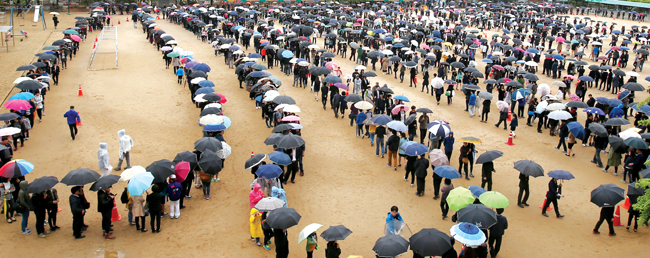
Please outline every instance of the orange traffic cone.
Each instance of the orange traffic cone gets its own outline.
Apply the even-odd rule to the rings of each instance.
[[[84,96],[82,90],[81,85],[79,85],[78,90],[78,97],[83,97]]]
[[[96,35],[96,38],[94,42],[98,42],[98,37]]]
[[[513,143],[513,134],[512,130],[509,134],[509,138],[506,144],[511,146],[516,144]]]
[[[118,25],[121,25],[121,22],[118,18]]]
[[[630,197],[626,197],[626,199],[622,207],[629,210],[631,206],[631,204],[629,198]]]
[[[544,202],[540,207],[540,209],[543,209],[544,205],[546,204],[547,198],[545,195]],[[552,208],[549,204],[549,208],[548,206],[546,211],[548,211],[552,210]],[[548,194],[548,191],[547,192]]]
[[[121,220],[121,216],[118,211],[115,200],[113,200],[114,208],[113,206],[112,212],[111,221],[119,221]]]
[[[251,157],[253,157],[255,155],[253,151],[251,153]]]
[[[129,22],[129,20],[127,16],[126,22]]]
[[[157,20],[160,20],[160,18],[161,17],[157,16]]]
[[[507,122],[508,121],[512,121],[511,115],[511,111],[509,109],[508,114]]]
[[[96,41],[93,45],[93,49],[97,48],[96,47]]]
[[[621,224],[620,217],[620,205],[617,205],[613,220],[613,225],[616,226],[623,226],[625,225]]]

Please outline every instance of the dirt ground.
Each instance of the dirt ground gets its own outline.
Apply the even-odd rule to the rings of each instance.
[[[99,32],[92,33],[61,75],[61,82],[46,95],[46,116],[31,132],[31,138],[14,156],[34,162],[35,170],[27,177],[29,181],[42,176],[57,176],[60,180],[70,170],[85,167],[97,170],[96,152],[99,142],[107,142],[112,164],[116,166],[118,155],[117,131],[124,128],[135,142],[132,154],[132,164],[146,166],[158,159],[173,159],[176,153],[193,149],[193,142],[201,137],[201,128],[197,124],[200,112],[190,103],[188,90],[177,84],[171,69],[165,69],[160,53],[146,41],[141,28],[134,29],[124,16],[114,16],[123,24],[118,25],[119,43],[119,70],[87,71],[94,38]],[[615,183],[625,188],[619,178],[602,172],[589,162],[595,149],[575,145],[576,157],[569,158],[553,148],[558,138],[536,133],[521,120],[514,146],[505,145],[508,132],[493,127],[499,115],[492,111],[489,123],[483,124],[463,111],[463,98],[457,95],[452,106],[436,106],[434,97],[420,93],[389,76],[381,74],[370,82],[387,83],[396,93],[407,96],[413,105],[434,109],[433,118],[443,118],[449,121],[457,139],[464,136],[480,137],[484,143],[477,145],[479,152],[496,149],[503,151],[505,155],[495,162],[494,189],[506,195],[512,203],[503,214],[510,220],[499,257],[580,257],[589,252],[595,257],[643,257],[635,250],[644,247],[649,230],[643,226],[636,234],[617,226],[617,236],[593,235],[591,231],[598,218],[599,209],[589,201],[591,190],[604,183]],[[175,38],[183,49],[194,51],[196,59],[210,65],[213,69],[208,78],[218,85],[214,88],[229,99],[223,110],[234,122],[224,136],[234,150],[221,174],[221,181],[213,186],[212,200],[200,199],[200,190],[192,190],[193,199],[188,200],[179,220],[162,219],[161,234],[140,233],[127,224],[125,206],[119,205],[123,220],[115,223],[114,241],[101,238],[100,214],[96,212],[95,192],[86,191],[92,208],[86,214],[86,223],[90,225],[84,240],[74,240],[71,233],[71,217],[68,201],[69,187],[57,184],[61,201],[58,225],[63,229],[41,240],[34,234],[27,236],[20,234],[19,223],[1,226],[6,234],[0,235],[0,245],[22,247],[11,251],[32,256],[93,257],[149,257],[182,252],[189,256],[207,255],[218,257],[274,257],[274,250],[267,251],[250,241],[248,225],[248,194],[252,175],[242,167],[251,152],[268,154],[272,150],[262,142],[270,133],[245,91],[238,89],[234,70],[227,69],[222,57],[216,58],[211,48],[180,27],[161,20],[159,26]],[[277,67],[270,71],[284,82],[281,93],[292,96],[302,110],[303,137],[308,144],[305,159],[305,176],[286,186],[289,207],[295,208],[302,216],[301,224],[289,230],[291,257],[304,257],[305,245],[296,243],[300,230],[312,222],[327,226],[343,224],[355,232],[340,243],[344,257],[354,254],[374,258],[372,250],[375,240],[382,236],[385,216],[391,206],[396,204],[413,233],[423,228],[435,228],[448,233],[453,223],[449,220],[442,220],[438,201],[432,200],[432,178],[428,177],[425,197],[416,197],[413,189],[402,179],[404,170],[393,171],[385,166],[386,160],[373,156],[374,150],[367,140],[356,138],[347,118],[336,122],[331,110],[324,111],[308,90],[291,87],[292,77],[283,76]],[[518,172],[513,169],[513,161],[532,158],[548,171],[559,169],[571,171],[577,179],[564,183],[560,209],[565,218],[543,217],[540,212],[549,177],[531,179],[529,207],[522,209],[516,206]],[[42,31],[40,24],[33,28],[29,20],[23,28],[29,31],[29,38],[10,47],[9,53],[0,51],[1,66],[6,72],[0,74],[2,97],[11,90],[13,80],[22,74],[14,68],[34,61],[34,54],[60,37],[62,30],[71,26],[75,16],[84,14],[62,15],[59,29]],[[71,141],[62,114],[73,104],[79,112],[83,123],[76,141]],[[341,66],[345,74],[351,73],[354,63],[337,57],[334,61]],[[477,177],[470,181],[454,180],[454,186],[480,185]],[[458,166],[457,156],[460,144],[457,140],[451,166]],[[322,240],[315,257],[324,257],[325,244]],[[113,190],[120,193],[126,185],[120,182]],[[596,96],[613,97],[606,93],[590,90]],[[551,84],[553,80],[540,75],[543,83]],[[76,97],[79,84],[85,97]],[[617,24],[627,23],[629,29],[633,22],[616,20]],[[627,221],[627,211],[622,209],[622,220]],[[29,227],[34,229],[34,217],[32,213]],[[579,121],[584,122],[585,116],[581,111]],[[46,15],[50,27],[52,16]],[[480,175],[480,164],[474,170]],[[646,97],[642,92],[636,100]],[[645,71],[640,78],[650,75]]]

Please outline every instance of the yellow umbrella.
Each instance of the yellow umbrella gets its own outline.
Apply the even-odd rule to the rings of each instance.
[[[452,46],[453,45],[449,42],[445,42],[444,45],[448,46]]]
[[[479,138],[475,137],[462,137],[461,139],[460,137],[460,142],[465,142],[479,144],[477,143],[482,143],[482,142]]]

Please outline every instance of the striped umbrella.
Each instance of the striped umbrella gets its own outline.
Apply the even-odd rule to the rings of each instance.
[[[24,176],[30,173],[34,169],[34,165],[26,160],[20,159],[17,159],[10,161],[0,168],[0,176],[7,178],[11,178]]]

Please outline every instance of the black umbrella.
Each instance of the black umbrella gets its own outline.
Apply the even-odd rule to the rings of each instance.
[[[452,239],[448,235],[436,229],[432,228],[424,228],[410,237],[409,241],[410,243],[410,248],[413,252],[425,257],[432,256],[441,256],[451,249],[452,247],[450,239]]]
[[[404,123],[406,125],[408,125],[412,123],[416,120],[416,114],[412,114],[408,116]]]
[[[41,83],[35,80],[26,80],[17,84],[15,87],[26,91],[33,91],[40,90],[43,86]]]
[[[363,73],[363,77],[377,77],[377,74],[371,71],[368,71]]]
[[[588,127],[588,128],[591,132],[599,137],[607,137],[608,133],[606,129],[602,124],[596,123],[590,123]]]
[[[514,163],[514,168],[522,173],[533,177],[537,177],[544,176],[544,170],[540,165],[533,161],[529,160],[521,160]]]
[[[487,229],[497,223],[496,212],[482,204],[470,204],[463,208],[458,211],[458,221],[470,223],[475,225],[481,229]]]
[[[644,91],[645,89],[645,87],[638,83],[629,82],[629,83],[624,84],[622,87],[628,90],[633,91]]]
[[[336,55],[330,52],[326,52],[322,54],[321,57],[324,58],[334,58]]]
[[[201,156],[200,160],[198,164],[201,169],[205,174],[212,175],[216,175],[221,171],[223,166],[222,161],[222,159],[214,152],[208,149],[209,150],[207,150],[201,154]]]
[[[196,70],[195,70],[190,73],[190,77],[194,78],[203,77],[203,78],[207,77],[207,75],[204,71]]]
[[[650,178],[650,168],[647,168],[642,170],[638,173],[640,174],[642,178],[647,179],[645,178]]]
[[[341,83],[342,81],[340,77],[329,74],[331,75],[326,76],[323,80],[328,83],[334,84],[337,83]]]
[[[627,120],[623,118],[610,118],[612,119],[608,119],[605,123],[602,124],[605,126],[618,126],[627,125],[631,123]]]
[[[316,66],[311,68],[310,67],[309,72],[313,75],[319,76],[329,74],[332,72],[326,67]]]
[[[289,135],[284,136],[286,137],[282,137],[280,141],[276,144],[278,149],[279,148],[286,149],[297,148],[305,144],[305,142],[300,136],[291,134]]]
[[[648,149],[648,145],[643,139],[634,137],[627,138],[629,139],[624,140],[624,142],[627,146],[632,147],[636,149],[642,150],[646,150]]]
[[[146,166],[146,171],[150,172],[154,177],[153,183],[161,183],[165,182],[167,178],[175,173],[175,163],[166,159],[162,159],[154,162],[147,167]]]
[[[492,151],[488,151],[480,155],[476,161],[476,164],[483,164],[483,163],[492,161],[502,156],[503,154],[504,153],[498,150],[490,150]]]
[[[217,102],[223,99],[218,95],[214,93],[208,93],[204,95],[203,94],[202,98],[207,101],[213,102]]]
[[[431,110],[427,108],[419,108],[415,111],[421,113],[433,113],[432,110]]]
[[[205,109],[201,111],[200,115],[201,117],[207,115],[211,114],[220,115],[222,110],[220,108],[214,107],[208,107],[210,108],[205,108]]]
[[[385,85],[378,90],[385,93],[395,94],[393,93],[395,92],[391,89],[387,87],[389,86]]]
[[[297,225],[301,218],[301,215],[297,213],[295,209],[291,208],[284,208],[284,207],[275,210],[268,215],[266,222],[271,228],[276,229],[287,229],[293,226]]]
[[[388,235],[378,239],[373,247],[373,251],[380,257],[395,257],[402,254],[407,252],[409,248],[409,242],[400,235]]]
[[[57,40],[53,42],[52,45],[55,46],[60,46],[65,44],[67,43],[63,40]]]
[[[81,169],[71,170],[60,182],[68,186],[82,186],[91,183],[96,182],[100,178],[100,174],[90,169],[86,168],[82,168]]]
[[[462,63],[458,62],[452,62],[451,65],[452,67],[460,69],[464,69],[465,67],[466,66]]]
[[[567,105],[565,106],[569,107],[574,108],[572,107],[579,108],[588,108],[589,106],[585,103],[581,101],[571,101],[565,104]]]
[[[614,74],[620,76],[624,77],[625,75],[626,77],[626,73],[623,71],[619,69],[617,69],[613,71]]]
[[[31,64],[26,64],[28,65],[23,65],[17,68],[16,71],[27,71],[37,69],[37,67],[35,65]]]
[[[341,224],[337,226],[331,226],[326,230],[322,232],[320,236],[326,241],[330,242],[331,241],[338,241],[343,240],[353,232]]]
[[[185,152],[181,152],[176,155],[173,161],[176,165],[177,164],[183,161],[188,162],[190,165],[190,170],[194,169],[198,162],[198,160],[196,154],[192,152],[188,151],[183,151]]]
[[[288,124],[279,124],[281,125],[277,125],[272,131],[272,133],[281,133],[285,131],[293,129],[292,128],[292,126]]]
[[[251,169],[253,167],[260,164],[267,156],[266,154],[255,154],[254,156],[249,159],[245,162],[245,170]]]
[[[264,143],[267,145],[274,145],[278,144],[280,140],[286,136],[287,135],[285,135],[281,133],[274,133],[265,139]],[[288,128],[287,130],[289,130]]]
[[[363,100],[363,99],[360,95],[356,94],[350,94],[343,99],[347,102],[357,103],[356,102],[364,101]]]
[[[4,113],[0,114],[0,121],[9,121],[20,117],[20,116],[12,112],[8,113]]]
[[[611,146],[611,148],[620,153],[625,153],[628,148],[629,147],[625,144],[623,139],[617,136],[609,136],[608,141]]]
[[[273,100],[274,103],[279,104],[296,104],[295,100],[292,97],[284,95],[282,95],[275,97]]]
[[[116,175],[107,175],[102,177],[90,187],[91,192],[92,191],[97,191],[109,188],[120,180],[120,176]]]
[[[36,179],[31,182],[33,183],[28,184],[27,193],[38,193],[43,192],[55,186],[59,181],[56,177],[50,176],[45,176]]]
[[[614,184],[603,184],[598,187],[591,192],[591,202],[602,208],[603,207],[614,207],[616,204],[625,199],[625,190],[619,187]]]
[[[644,195],[645,191],[645,189],[643,188],[639,188],[636,186],[637,182],[632,182],[634,183],[628,184],[627,191],[627,195],[630,196],[640,196]]]
[[[194,146],[197,151],[202,152],[206,150],[211,150],[215,152],[222,149],[222,145],[220,141],[213,137],[204,137],[194,142]]]

